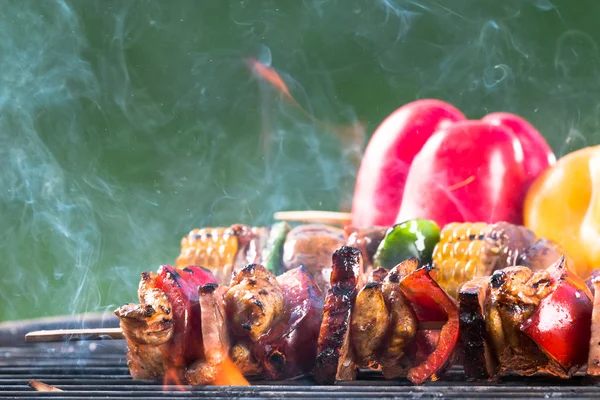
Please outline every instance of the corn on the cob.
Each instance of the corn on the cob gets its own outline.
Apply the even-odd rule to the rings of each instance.
[[[232,264],[237,251],[238,245],[238,240],[230,228],[204,228],[193,230],[181,240],[181,252],[177,259],[176,263],[177,267],[182,268],[189,266],[202,266],[208,268],[215,268],[225,264]]]
[[[494,224],[478,223],[452,223],[445,226],[440,235],[440,240],[434,249],[433,256],[434,274],[439,285],[447,291],[451,296],[456,297],[459,289],[462,284],[476,277],[489,275],[497,269],[517,264],[521,256],[535,241],[535,235],[525,227],[502,222]]]
[[[240,246],[239,237],[243,230],[232,227],[226,227],[194,229],[186,236],[181,241],[181,251],[176,261],[177,268],[184,268],[188,266],[201,266],[211,270],[219,282],[226,280],[230,277],[238,250]]]
[[[266,246],[270,231],[269,227],[252,227],[241,224],[236,224],[228,227],[194,229],[181,240],[181,251],[176,261],[176,267],[183,268],[190,266],[198,266],[210,269],[220,283],[229,283],[232,271],[245,265],[253,263],[269,262]],[[269,249],[272,251],[280,249]],[[280,240],[279,245],[283,244]]]

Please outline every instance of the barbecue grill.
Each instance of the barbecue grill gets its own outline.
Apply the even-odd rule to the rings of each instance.
[[[362,371],[356,381],[329,386],[318,386],[309,378],[275,382],[253,381],[251,387],[217,387],[165,386],[161,383],[134,380],[130,377],[125,359],[126,347],[124,340],[106,340],[26,344],[23,339],[27,332],[41,329],[118,327],[118,321],[111,315],[93,315],[84,317],[64,318],[5,323],[0,324],[0,399],[93,399],[97,398],[128,399],[142,398],[146,399],[235,398],[400,398],[412,397],[429,398],[600,398],[600,385],[582,374],[566,381],[541,377],[509,377],[495,383],[483,383],[466,382],[460,368],[453,368],[442,381],[432,382],[422,386],[415,386],[406,380],[385,380],[376,372]],[[29,386],[30,380],[37,380],[63,390],[54,392],[38,392]]]

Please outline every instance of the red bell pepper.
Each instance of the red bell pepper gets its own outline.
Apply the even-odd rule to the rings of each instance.
[[[361,228],[377,226],[389,226],[393,225],[401,203],[403,190],[409,170],[414,158],[434,132],[443,124],[465,119],[462,113],[457,109],[441,101],[435,100],[420,100],[401,107],[385,119],[372,136],[364,153],[358,173],[352,207],[352,225]]]
[[[164,292],[172,306],[174,328],[171,348],[168,355],[174,366],[183,367],[194,361],[204,357],[202,342],[201,322],[198,288],[207,283],[218,283],[210,271],[200,267],[188,267],[181,270],[168,265],[159,267],[156,287]]]
[[[398,109],[381,124],[373,135],[367,147],[358,173],[353,202],[352,222],[356,227],[385,226],[415,218],[432,219],[441,226],[449,222],[496,222],[502,220],[521,224],[521,208],[526,189],[537,176],[555,161],[555,156],[542,135],[529,123],[516,115],[505,113],[494,113],[476,121],[468,121],[460,111],[445,102],[427,99],[413,102]]]
[[[443,317],[446,321],[440,332],[436,347],[427,357],[424,362],[410,369],[407,376],[410,381],[416,384],[420,384],[436,375],[447,367],[451,361],[459,340],[459,310],[456,302],[445,293],[430,275],[426,268],[421,268],[408,275],[400,281],[400,288],[415,310],[420,320],[439,320]]]
[[[563,257],[547,269],[557,286],[548,296],[544,297],[532,315],[522,323],[520,329],[528,336],[550,357],[555,360],[564,368],[566,373],[570,375],[587,363],[591,331],[591,320],[593,305],[593,299],[589,289],[584,281],[567,268]]]

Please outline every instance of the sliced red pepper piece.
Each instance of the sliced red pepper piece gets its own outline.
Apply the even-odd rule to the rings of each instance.
[[[171,360],[174,367],[182,367],[203,357],[200,307],[199,303],[198,288],[202,285],[208,283],[218,283],[210,271],[200,267],[188,267],[181,270],[168,265],[159,267],[157,279],[157,288],[163,291],[171,304],[173,313],[174,327],[171,349],[167,357]]]
[[[568,269],[562,257],[561,259],[547,269],[555,282],[559,282],[554,291],[544,298],[543,298],[531,317],[521,324],[520,330],[531,338],[547,355],[558,362],[569,375],[575,372],[587,362],[591,329],[591,320],[593,305],[591,293],[584,281]]]
[[[400,281],[400,286],[403,293],[412,304],[418,314],[420,312],[428,318],[432,316],[439,317],[440,312],[444,314],[446,321],[441,330],[436,347],[424,362],[410,369],[407,376],[410,381],[416,384],[421,384],[445,368],[451,360],[459,338],[459,311],[456,302],[444,292],[430,275],[426,268],[421,268],[410,274]]]

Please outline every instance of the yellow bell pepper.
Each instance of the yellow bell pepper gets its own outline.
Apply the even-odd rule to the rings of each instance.
[[[570,267],[574,269],[580,277],[586,279],[594,268],[600,267],[600,146],[585,148],[566,155],[537,178],[529,189],[524,204],[524,224],[538,235],[558,242],[571,257],[575,265]]]

